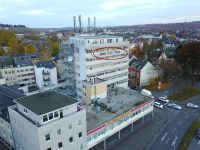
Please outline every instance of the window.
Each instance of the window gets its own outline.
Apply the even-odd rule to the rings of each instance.
[[[27,109],[24,108],[24,113],[28,114],[26,113],[28,113]]]
[[[54,118],[58,117],[58,111],[57,111],[55,112],[54,113]]]
[[[116,43],[118,43],[118,39],[116,39]]]
[[[47,148],[47,150],[51,150],[51,148]]]
[[[80,150],[83,150],[83,144],[80,145]]]
[[[53,113],[50,113],[49,116],[49,120],[52,120],[53,118]]]
[[[107,43],[112,43],[112,39],[107,39]]]
[[[43,116],[43,122],[49,121],[48,120],[47,115]]]
[[[57,135],[60,135],[61,133],[61,129],[58,129],[57,131]]]
[[[70,143],[74,142],[73,141],[73,137],[70,137],[69,140]]]
[[[46,142],[47,141],[50,140],[50,134],[46,134],[45,137]]]
[[[60,142],[59,144],[58,142],[58,147],[61,148],[62,148],[62,142]]]
[[[72,129],[72,125],[71,123],[68,127],[68,129]]]
[[[78,124],[80,127],[81,124],[81,120],[78,120]]]
[[[82,132],[79,132],[79,138],[83,137],[82,136]]]

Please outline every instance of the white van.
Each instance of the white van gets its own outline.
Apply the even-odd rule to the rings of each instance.
[[[152,91],[145,90],[147,89],[142,89],[141,93],[142,95],[147,96],[153,98],[154,98],[154,97],[151,92]]]

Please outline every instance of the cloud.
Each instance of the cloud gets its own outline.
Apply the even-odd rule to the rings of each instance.
[[[25,15],[34,16],[47,16],[55,14],[52,12],[50,12],[45,9],[31,9],[33,10],[29,10],[21,11],[17,12],[17,14]]]

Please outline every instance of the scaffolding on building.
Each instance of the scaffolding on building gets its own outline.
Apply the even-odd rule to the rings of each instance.
[[[63,41],[61,44],[62,49],[63,49],[62,53],[59,54],[59,56],[62,61],[62,65],[61,78],[64,82],[63,87],[63,91],[62,89],[63,94],[76,98],[76,86],[75,69],[74,51],[74,47],[73,44],[69,44],[67,41]]]

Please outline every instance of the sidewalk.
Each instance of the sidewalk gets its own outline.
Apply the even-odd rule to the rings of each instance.
[[[117,143],[108,149],[109,150],[130,150],[130,148],[133,148],[137,150],[141,150],[148,149],[148,147],[151,147],[151,145],[162,130],[166,124],[166,119],[163,114],[164,113],[156,112],[153,119],[147,123],[146,123],[141,127],[137,129],[137,130],[133,132],[129,135],[123,138]]]

